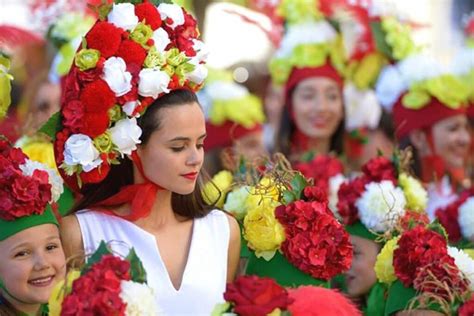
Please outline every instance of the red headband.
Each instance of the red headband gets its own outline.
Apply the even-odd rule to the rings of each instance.
[[[206,128],[207,136],[204,145],[204,150],[211,150],[220,147],[227,147],[232,145],[233,140],[238,139],[244,136],[254,132],[261,131],[263,127],[261,124],[257,124],[252,128],[248,129],[242,126],[230,121],[226,121],[225,123],[219,126],[213,125],[209,123],[206,123]]]

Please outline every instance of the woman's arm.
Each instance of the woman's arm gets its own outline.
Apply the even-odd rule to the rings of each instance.
[[[69,267],[78,267],[84,263],[85,256],[82,238],[79,223],[75,215],[69,215],[61,219],[60,228],[61,240],[68,264]]]
[[[238,267],[240,257],[241,245],[240,228],[238,224],[236,219],[230,215],[226,214],[229,221],[230,231],[230,235],[228,253],[227,281],[228,282],[232,282],[236,275]]]

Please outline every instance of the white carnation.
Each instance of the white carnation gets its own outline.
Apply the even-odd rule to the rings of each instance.
[[[112,9],[108,15],[108,22],[113,24],[116,26],[125,30],[130,30],[134,29],[139,22],[138,18],[135,14],[135,8],[133,4],[129,3],[122,3],[118,4],[113,4]]]
[[[448,254],[455,260],[455,264],[460,271],[469,281],[471,291],[474,291],[474,260],[467,254],[463,251],[459,249],[452,247],[448,247]]]
[[[50,185],[51,183],[51,188],[52,198],[50,202],[56,202],[59,198],[63,192],[63,181],[60,175],[54,170],[43,164],[39,162],[27,159],[25,163],[19,166],[24,175],[28,176],[32,176],[35,170],[40,170],[44,171],[48,173],[48,181]]]
[[[162,20],[164,21],[169,18],[170,19],[171,19],[173,23],[169,26],[173,29],[177,26],[184,24],[185,20],[184,15],[182,8],[178,5],[174,4],[161,3],[158,7],[158,10],[160,14]]]
[[[137,149],[136,145],[141,143],[140,138],[142,132],[141,128],[137,124],[136,118],[127,118],[119,121],[109,131],[113,143],[118,149],[122,156],[125,154],[130,155],[133,151]]]
[[[159,52],[163,53],[170,42],[169,35],[163,28],[157,28],[153,33],[152,40],[153,38],[154,44],[154,45]]]
[[[124,60],[120,57],[111,57],[104,62],[103,74],[102,78],[106,81],[110,88],[115,94],[117,97],[122,96],[129,92],[132,88],[131,79],[132,81],[132,76],[126,69],[126,64]]]
[[[338,197],[338,191],[343,182],[347,179],[341,174],[337,174],[339,175],[334,176],[329,179],[329,199],[328,197],[329,202],[328,206],[335,216],[339,219],[341,218],[340,213],[339,215],[337,207]]]
[[[360,128],[365,128],[374,129],[378,126],[382,114],[382,110],[375,94],[373,90],[359,90],[353,83],[345,84],[343,93],[344,95],[345,117],[346,117],[345,124],[347,130],[350,131]]]
[[[68,139],[65,144],[64,155],[64,164],[71,166],[81,165],[83,170],[86,172],[88,172],[94,169],[99,166],[102,162],[98,150],[94,146],[92,139],[88,136],[83,134],[72,134]]]
[[[361,221],[369,230],[373,230],[377,232],[385,232],[391,230],[402,216],[405,214],[405,210],[406,200],[403,192],[401,188],[395,187],[391,181],[385,180],[379,183],[373,181],[365,186],[365,191],[362,195],[356,202],[356,206],[358,209]]]
[[[415,83],[429,79],[434,78],[446,73],[446,69],[443,68],[440,63],[433,58],[429,56],[421,54],[416,54],[408,57],[400,62],[397,67],[405,83],[409,86],[413,85]]]
[[[131,281],[121,281],[121,290],[120,297],[127,306],[126,307],[125,314],[128,316],[155,316],[161,314],[158,306],[155,300],[154,293],[153,289],[152,289],[145,284],[142,284]]]
[[[391,112],[393,106],[402,94],[402,93],[408,89],[408,87],[404,81],[400,73],[396,67],[392,65],[388,65],[382,69],[377,81],[375,89],[377,97],[380,103],[387,111]]]
[[[230,192],[227,196],[226,201],[223,207],[226,211],[230,212],[235,215],[239,219],[243,219],[247,212],[246,203],[247,197],[249,196],[250,188],[249,186],[244,186]]]
[[[461,230],[461,232],[464,238],[474,242],[474,197],[469,197],[459,208],[458,220]]]
[[[163,93],[169,93],[168,84],[169,86],[170,79],[169,75],[165,72],[157,69],[148,69],[142,69],[139,74],[139,86],[138,88],[140,96],[157,98],[159,94]]]

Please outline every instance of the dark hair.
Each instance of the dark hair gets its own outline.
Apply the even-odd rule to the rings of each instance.
[[[277,135],[276,146],[276,150],[282,153],[287,157],[291,152],[291,147],[292,137],[296,129],[295,123],[291,116],[289,109],[289,104],[285,104],[282,114],[280,125]],[[344,139],[345,130],[344,127],[344,120],[342,120],[338,126],[335,132],[332,136],[330,140],[330,146],[329,150],[335,154],[340,155],[343,153]],[[288,98],[286,102],[288,103],[291,99],[296,86],[290,92]]]
[[[421,178],[422,172],[422,167],[421,163],[420,156],[416,148],[411,142],[408,136],[407,136],[403,138],[402,138],[399,143],[399,148],[402,150],[409,148],[411,148],[412,156],[409,167],[411,172],[415,173],[414,174],[417,178]]]
[[[120,164],[112,165],[107,177],[101,182],[96,184],[88,184],[82,189],[83,196],[73,208],[71,213],[87,208],[118,193],[123,186],[133,184],[134,180],[133,173],[133,165],[130,159],[125,157],[120,160]],[[184,90],[175,90],[155,100],[138,120],[138,124],[142,130],[141,141],[141,145],[146,145],[148,142],[152,133],[161,128],[161,122],[159,113],[163,109],[193,103],[200,104],[194,92]],[[200,175],[196,184],[195,190],[191,194],[185,195],[178,194],[173,192],[171,202],[173,211],[179,215],[190,218],[196,218],[203,217],[209,213],[212,207],[205,203],[201,192],[202,182],[202,176]]]

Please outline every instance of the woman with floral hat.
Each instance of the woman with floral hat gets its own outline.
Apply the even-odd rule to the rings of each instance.
[[[237,222],[222,212],[210,209],[203,201],[200,188],[200,173],[204,157],[203,144],[206,134],[204,114],[194,92],[199,89],[207,73],[204,64],[206,55],[194,19],[179,5],[162,3],[157,7],[151,2],[138,3],[134,2],[100,6],[100,19],[86,35],[82,48],[76,54],[74,64],[67,78],[60,116],[62,123],[61,129],[56,135],[55,152],[61,174],[71,186],[83,193],[83,198],[76,206],[73,214],[64,218],[61,228],[67,255],[91,253],[99,246],[101,240],[111,242],[113,251],[126,255],[124,249],[134,248],[148,274],[148,283],[155,293],[155,298],[165,314],[176,315],[209,315],[215,303],[221,301],[226,282],[233,279],[237,267],[240,248],[240,236]]]
[[[54,171],[39,163],[29,160],[20,149],[14,148],[6,141],[2,139],[0,143],[0,172],[1,176],[0,185],[1,206],[0,217],[0,252],[2,256],[0,263],[0,315],[41,315],[46,312],[41,306],[46,303],[56,283],[65,277],[65,256],[62,248],[58,222],[53,211],[54,205],[62,191],[62,180]]]

